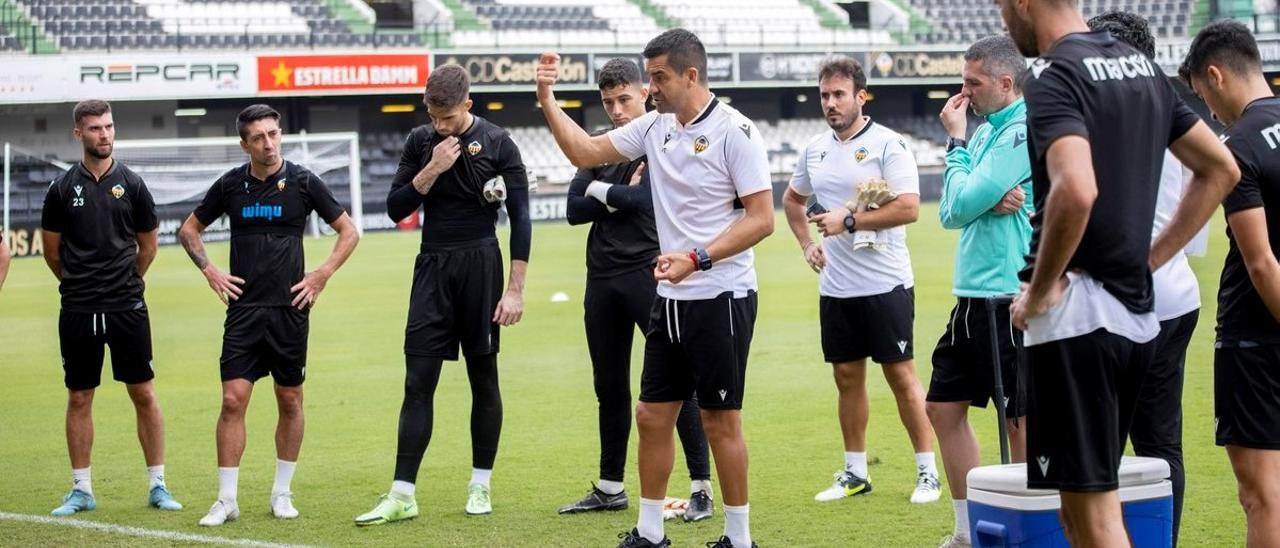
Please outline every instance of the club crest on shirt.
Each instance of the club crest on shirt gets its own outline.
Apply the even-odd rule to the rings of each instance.
[[[855,152],[854,156],[856,161],[861,162],[866,159],[869,153],[865,147],[859,147]]]
[[[693,149],[695,154],[703,153],[709,146],[709,141],[705,135],[703,135],[696,138],[693,144]]]
[[[473,141],[467,145],[467,151],[471,156],[475,156],[481,152],[482,148],[481,144],[477,141]]]
[[[286,184],[284,179],[280,179],[279,181],[278,179],[277,185],[278,191],[282,192],[286,189]]]
[[[111,192],[113,196],[117,199],[121,198],[124,194],[125,190],[123,186],[119,184],[112,187]]]

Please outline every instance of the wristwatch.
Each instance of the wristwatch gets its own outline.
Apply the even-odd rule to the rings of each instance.
[[[704,271],[710,270],[712,268],[713,264],[712,260],[708,252],[702,248],[695,248],[694,253],[697,259],[697,266],[699,270]]]
[[[856,218],[854,214],[850,213],[844,220],[844,226],[848,233],[852,233],[856,231]]]
[[[967,148],[967,140],[953,137],[948,137],[946,145],[946,151],[949,152],[955,148]]]

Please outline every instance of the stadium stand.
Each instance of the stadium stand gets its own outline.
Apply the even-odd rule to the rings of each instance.
[[[909,4],[928,21],[932,28],[915,28],[914,37],[917,43],[967,44],[989,35],[1002,33],[1004,29],[998,6],[989,0],[909,0]],[[1193,8],[1193,0],[1083,0],[1081,4],[1086,18],[1115,9],[1131,11],[1147,18],[1158,38],[1182,37],[1187,34]]]
[[[683,26],[697,33],[707,46],[774,45],[886,44],[894,42],[888,32],[849,29],[847,15],[838,9],[824,8],[822,14],[799,0],[708,0],[692,3],[681,0],[647,0],[643,10],[638,3],[625,0],[464,0],[465,5],[487,29],[459,30],[451,35],[454,47],[494,46],[591,45],[637,46],[645,44],[661,28]]]
[[[145,49],[170,49],[174,48],[217,49],[379,46],[410,47],[421,44],[421,36],[415,33],[356,34],[320,0],[14,0],[26,16],[64,50]]]

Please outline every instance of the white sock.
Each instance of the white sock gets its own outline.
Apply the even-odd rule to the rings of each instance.
[[[218,467],[219,485],[218,499],[228,504],[236,502],[238,487],[238,467]]]
[[[851,452],[845,451],[845,468],[857,476],[864,479],[868,479],[868,469],[866,452]]]
[[[711,480],[691,480],[690,494],[701,491],[705,491],[710,497],[712,495]]]
[[[749,530],[749,504],[745,504],[741,506],[734,506],[724,505],[726,519],[724,535],[728,537],[734,548],[751,548],[752,544],[751,536]]]
[[[398,480],[391,483],[390,495],[405,502],[411,502],[415,500],[415,484]]]
[[[93,494],[91,482],[90,467],[88,467],[81,469],[72,469],[73,481],[73,488],[84,492],[91,495]]]
[[[918,472],[925,472],[937,477],[938,473],[933,452],[924,452],[920,453],[916,453],[915,458]]]
[[[149,476],[149,489],[153,489],[158,486],[161,487],[165,486],[164,473],[164,465],[148,466],[147,469]]]
[[[663,517],[663,500],[655,500],[642,498],[640,500],[640,509],[637,530],[641,536],[653,543],[660,543],[665,536]]]
[[[296,466],[296,462],[291,462],[277,459],[277,465],[275,479],[272,491],[272,495],[291,492],[291,482]]]
[[[480,484],[486,487],[490,487],[490,481],[492,473],[492,469],[483,469],[473,468],[472,477],[470,483],[473,484]]]
[[[596,489],[608,495],[616,495],[624,491],[624,486],[623,482],[600,479]]]
[[[955,516],[955,523],[953,535],[956,538],[961,539],[967,542],[971,542],[967,506],[967,500],[963,499],[953,500],[953,504]]]

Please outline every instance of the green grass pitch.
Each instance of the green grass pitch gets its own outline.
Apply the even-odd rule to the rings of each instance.
[[[582,324],[585,226],[536,225],[523,323],[505,331],[500,363],[506,422],[493,481],[494,514],[469,518],[462,513],[470,470],[469,395],[463,366],[447,366],[437,393],[435,433],[419,477],[420,518],[410,522],[357,530],[352,517],[369,509],[391,481],[403,377],[402,336],[417,233],[367,234],[351,260],[330,283],[313,313],[306,401],[307,432],[294,485],[300,519],[280,522],[270,516],[268,500],[274,469],[274,399],[269,383],[261,383],[250,409],[248,447],[241,466],[240,521],[210,530],[195,525],[217,495],[214,428],[220,402],[218,362],[224,310],[179,247],[164,247],[147,278],[159,396],[167,421],[167,479],[186,510],[168,514],[146,508],[146,476],[128,399],[121,385],[107,380],[96,395],[93,475],[99,508],[81,519],[126,526],[274,542],[322,545],[507,546],[612,546],[618,533],[633,526],[637,511],[558,517],[557,507],[583,494],[597,475],[596,408]],[[869,366],[872,419],[868,437],[875,494],[822,505],[812,499],[843,463],[833,381],[820,353],[815,276],[805,265],[781,215],[774,234],[755,249],[762,296],[747,383],[744,420],[750,452],[753,535],[762,546],[933,546],[951,529],[952,510],[947,498],[924,507],[907,503],[913,484],[913,453],[882,375]],[[55,282],[40,259],[16,261],[0,297],[0,512],[46,515],[70,486],[63,430],[64,397],[56,331],[58,304]],[[1205,306],[1189,355],[1184,398],[1188,485],[1182,538],[1186,546],[1243,545],[1244,524],[1227,458],[1213,442],[1211,357],[1215,293],[1226,244],[1221,217],[1215,217],[1209,257],[1191,260],[1200,278]],[[941,230],[931,203],[908,230],[917,287],[916,340],[918,375],[927,387],[930,355],[953,303],[950,287],[956,233]],[[158,545],[164,541],[0,519],[0,545]],[[697,546],[722,534],[722,511],[713,520],[694,525],[668,523],[667,532],[677,546]],[[971,413],[988,463],[998,460],[993,411]],[[308,265],[320,263],[333,240],[307,239]],[[679,452],[670,493],[687,495],[687,475]],[[626,482],[632,497],[638,497],[634,433]],[[227,244],[214,244],[209,253],[226,266]],[[638,392],[639,347],[633,353],[633,394]],[[555,292],[568,293],[569,302],[551,303]]]

